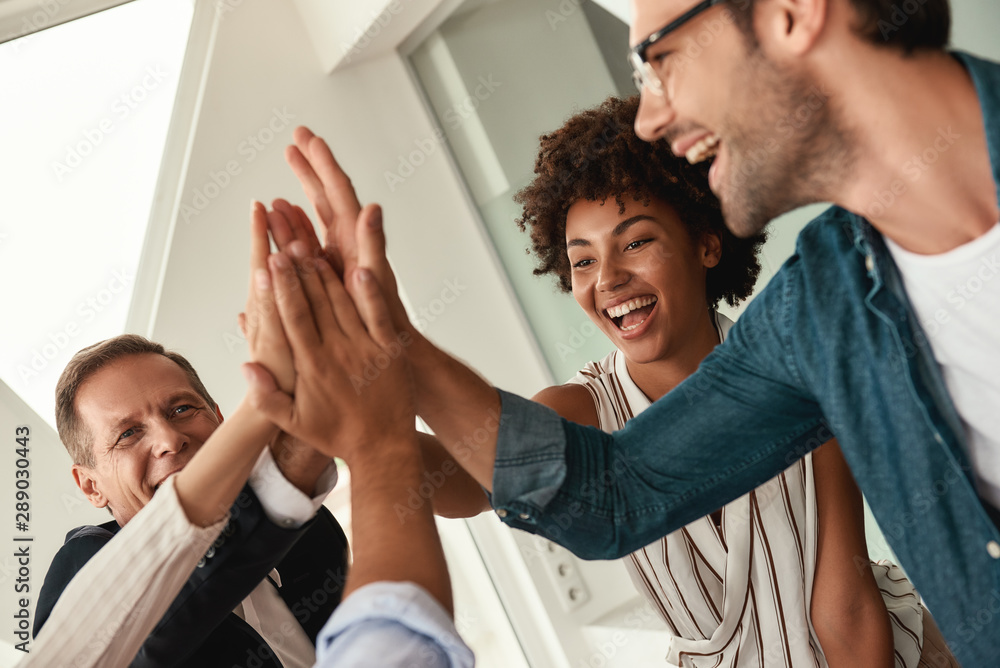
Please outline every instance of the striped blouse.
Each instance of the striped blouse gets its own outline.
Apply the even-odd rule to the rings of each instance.
[[[811,454],[766,483],[722,508],[721,527],[705,516],[622,559],[634,583],[666,623],[672,636],[666,655],[667,664],[694,668],[793,667],[827,666],[809,616],[817,547],[817,513]],[[586,386],[595,402],[602,430],[616,431],[651,403],[629,376],[622,353],[615,351],[599,362],[589,364],[569,382]],[[898,668],[917,667],[921,651],[922,617],[918,595],[898,567],[887,563],[871,564],[892,621]],[[717,313],[715,322],[722,340],[732,323]]]

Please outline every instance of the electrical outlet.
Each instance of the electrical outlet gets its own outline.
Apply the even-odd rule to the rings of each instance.
[[[567,550],[547,540],[542,555],[545,570],[556,591],[560,603],[566,612],[576,611],[590,600],[590,593],[580,574],[577,559]]]

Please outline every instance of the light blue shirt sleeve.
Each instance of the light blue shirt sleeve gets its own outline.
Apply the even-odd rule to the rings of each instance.
[[[475,656],[460,637],[450,616],[444,608],[422,588],[410,582],[377,582],[358,589],[340,605],[320,633],[317,644],[317,668],[359,668],[363,667],[396,668],[473,668]]]

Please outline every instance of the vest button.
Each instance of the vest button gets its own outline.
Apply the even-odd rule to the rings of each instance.
[[[496,510],[497,515],[501,518],[505,518],[507,516],[507,512],[505,509],[501,508]]]
[[[987,551],[993,559],[1000,559],[1000,544],[996,541],[990,541],[987,545]]]

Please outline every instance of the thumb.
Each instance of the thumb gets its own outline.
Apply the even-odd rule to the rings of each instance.
[[[358,267],[369,268],[383,291],[383,295],[392,314],[395,326],[403,330],[410,322],[399,296],[394,274],[386,254],[386,240],[384,232],[382,210],[378,204],[370,204],[365,206],[358,218],[357,225]]]
[[[292,397],[279,389],[273,376],[267,369],[256,363],[249,362],[242,364],[241,369],[248,383],[247,398],[252,406],[274,424],[284,431],[292,433],[287,427],[293,422],[294,408]]]
[[[377,204],[370,204],[365,206],[358,217],[356,233],[358,248],[358,265],[369,268],[381,278],[381,274],[387,266],[386,249],[386,242],[383,227],[382,208]]]

